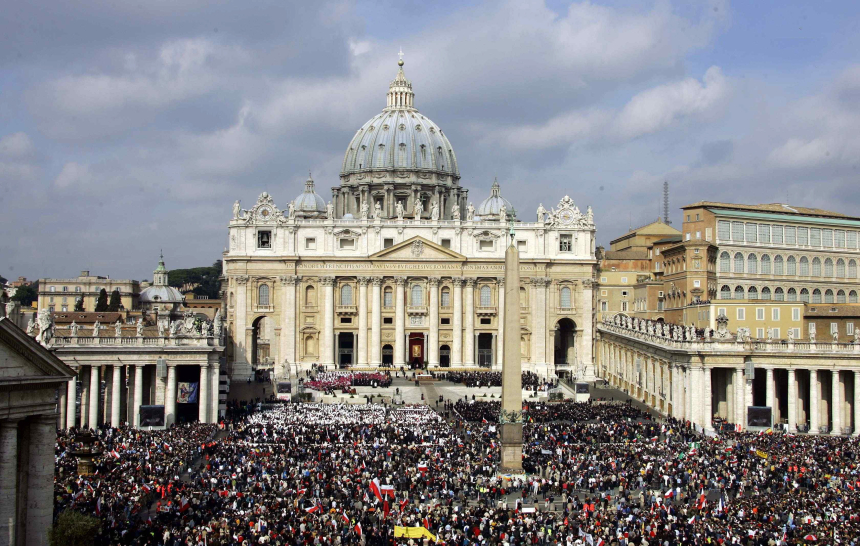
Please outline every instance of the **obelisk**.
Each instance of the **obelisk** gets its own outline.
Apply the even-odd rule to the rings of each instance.
[[[518,250],[515,246],[513,223],[510,233],[510,243],[505,254],[505,305],[504,340],[504,360],[502,370],[502,390],[500,419],[501,457],[501,471],[508,473],[522,473],[523,432],[521,373],[520,290]]]

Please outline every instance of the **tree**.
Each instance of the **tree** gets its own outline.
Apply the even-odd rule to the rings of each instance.
[[[212,299],[216,299],[220,297],[220,277],[222,273],[222,264],[221,260],[216,260],[212,266],[183,269],[170,270],[168,274],[168,285],[181,289],[184,286],[189,285],[194,286],[193,290],[195,294],[199,296],[204,295]]]
[[[23,285],[25,286],[18,287],[14,296],[10,299],[20,302],[22,306],[30,306],[38,297],[37,289],[32,285]]]
[[[108,310],[108,305],[107,294],[106,289],[102,288],[99,293],[94,311],[99,312],[104,312]]]
[[[56,523],[48,531],[49,546],[89,546],[94,542],[99,532],[101,525],[101,521],[97,518],[69,509],[60,513]]]
[[[110,301],[108,307],[108,311],[113,312],[118,312],[122,308],[122,304],[119,290],[115,290],[111,292]]]
[[[74,311],[77,312],[83,312],[84,310],[84,303],[83,296],[78,296],[75,303]]]

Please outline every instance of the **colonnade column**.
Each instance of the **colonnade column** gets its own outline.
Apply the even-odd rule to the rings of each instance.
[[[394,366],[405,366],[405,291],[406,277],[395,277],[396,286],[395,303],[395,343]]]
[[[820,387],[817,370],[812,369],[810,373],[809,389],[810,393],[810,433],[815,434],[819,434],[819,426],[820,418],[819,409]]]
[[[67,388],[60,386],[58,389],[58,417],[57,428],[61,429],[65,427],[66,419],[67,404],[66,400],[67,396]]]
[[[713,414],[712,371],[708,368],[703,368],[704,384],[703,388],[704,404],[704,416],[703,427],[709,430],[713,430]]]
[[[462,300],[463,292],[462,288],[463,278],[452,278],[453,288],[453,332],[452,355],[451,366],[460,366],[463,364],[462,353],[462,343],[463,331],[462,320],[463,316],[462,309]]]
[[[77,389],[77,375],[74,375],[68,383],[67,386],[67,394],[66,401],[67,405],[66,414],[66,419],[65,428],[73,428],[76,424],[76,411],[77,407],[76,403]]]
[[[177,395],[176,372],[176,365],[168,362],[167,367],[167,382],[165,390],[165,425],[169,427],[176,422],[176,403]]]
[[[236,363],[246,363],[246,338],[247,288],[248,276],[236,276],[235,304],[235,315],[233,338],[233,358]]]
[[[133,417],[133,423],[135,428],[140,428],[140,407],[143,401],[143,365],[135,365],[134,390]]]
[[[91,365],[90,370],[89,397],[89,413],[88,424],[89,428],[96,428],[98,424],[100,394],[99,373],[99,368]]]
[[[295,353],[296,315],[296,287],[297,277],[289,275],[280,277],[282,293],[281,301],[282,301],[280,313],[281,317],[281,325],[280,348],[279,359],[282,361],[277,364],[286,364],[287,368],[287,377],[290,373],[291,366],[296,363]],[[295,372],[298,373],[297,367]]]
[[[372,291],[372,299],[371,310],[372,308],[371,326],[372,330],[371,335],[371,366],[379,366],[381,363],[381,293],[382,277],[373,277],[372,282],[373,286]]]
[[[358,307],[358,353],[357,362],[359,366],[366,366],[368,362],[367,335],[367,286],[370,281],[370,277],[358,277],[359,284]]]
[[[466,285],[465,296],[465,323],[464,364],[468,366],[474,366],[475,362],[474,345],[475,347],[474,330],[474,293],[475,279],[468,278],[464,280]]]
[[[120,426],[121,420],[120,416],[121,388],[121,375],[122,365],[112,365],[112,379],[111,412],[111,426],[116,427]]]
[[[734,424],[743,426],[744,420],[743,416],[744,414],[745,401],[744,376],[744,372],[742,367],[737,367],[734,371],[733,385],[735,390],[734,400],[735,410],[735,414],[733,418]]]
[[[439,367],[439,289],[440,277],[430,277],[428,282],[430,294],[429,297],[429,352],[428,365],[432,367]]]
[[[323,310],[324,316],[323,337],[324,341],[321,353],[321,360],[324,367],[330,368],[335,366],[336,358],[334,354],[335,350],[334,335],[334,290],[335,276],[326,276],[321,278],[321,282],[324,288],[323,293],[324,305]]]
[[[53,455],[56,439],[56,415],[41,415],[32,420],[29,425],[29,461],[27,485],[26,526],[26,546],[42,546],[47,543],[47,533],[53,522],[53,495],[54,461]]]
[[[213,364],[212,368],[210,371],[210,383],[211,395],[209,415],[209,422],[213,423],[217,423],[219,418],[220,390],[220,368],[219,364]]]
[[[209,423],[209,408],[210,404],[209,399],[210,392],[209,381],[209,366],[204,364],[200,366],[198,411],[198,421],[201,423]]]
[[[787,394],[788,410],[788,433],[796,433],[797,429],[797,399],[798,397],[795,371],[792,367],[787,370],[788,382],[788,389]]]
[[[839,370],[832,370],[831,373],[832,377],[831,386],[831,402],[832,428],[831,433],[837,435],[841,434],[842,422],[842,400],[840,378],[840,374]]]
[[[504,277],[497,278],[498,294],[498,313],[496,347],[496,354],[493,365],[493,369],[501,370],[504,359],[504,348],[505,300],[505,281]]]
[[[774,407],[775,392],[774,385],[774,368],[766,368],[766,405],[771,408],[772,416],[775,412]]]
[[[0,454],[0,489],[3,493],[0,497],[0,544],[16,545],[17,517],[17,471],[18,449],[18,419],[2,419],[0,423]]]

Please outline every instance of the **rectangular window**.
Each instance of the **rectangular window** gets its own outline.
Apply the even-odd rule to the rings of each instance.
[[[800,309],[798,308],[793,308],[792,311],[792,321],[796,322],[800,320]]]
[[[664,310],[664,304],[663,300],[659,300],[657,303],[657,310],[661,312]]]
[[[622,290],[621,292],[621,296],[624,297],[628,297],[628,291],[626,290]]]
[[[451,239],[441,239],[441,245],[443,248],[450,249],[451,247]]]
[[[627,277],[621,277],[621,283],[626,284],[628,281]]]
[[[738,308],[736,311],[737,320],[745,320],[745,309],[743,308]]]
[[[572,234],[561,234],[559,241],[559,251],[564,252],[568,252],[572,251]]]
[[[483,325],[490,325],[492,322],[493,321],[489,318],[481,318],[480,320],[480,324]]]
[[[701,233],[700,231],[696,231],[696,240],[701,240]]]
[[[708,227],[705,230],[705,240],[708,241],[712,241],[712,228]]]
[[[516,242],[517,246],[517,250],[521,253],[523,253],[527,251],[527,241],[523,240],[517,240]]]
[[[846,334],[850,336],[855,334],[854,333],[854,323],[852,322],[847,322],[846,325]]]
[[[837,333],[838,335],[838,323],[834,322],[831,322],[830,325],[830,333],[832,334]]]
[[[793,329],[794,333],[794,338],[796,339],[800,339],[800,328],[795,328]]]
[[[606,290],[601,290],[601,296],[607,296],[608,291]]]
[[[726,308],[718,308],[718,312],[717,316],[723,315],[727,317]]]
[[[691,235],[690,233],[686,233],[685,236],[685,240],[689,241],[690,239],[691,241]]]
[[[490,240],[483,240],[479,241],[479,250],[484,251],[492,251],[494,246],[494,241]]]
[[[608,309],[608,305],[606,301],[601,301],[601,311],[606,312]]]
[[[732,240],[736,242],[744,242],[744,224],[741,222],[732,222]]]
[[[845,243],[845,238],[846,232],[843,230],[836,230],[834,233],[834,243],[837,248],[845,248],[846,244]]]
[[[775,225],[771,227],[771,231],[772,243],[777,244],[783,244],[783,227]]]
[[[722,220],[718,222],[718,241],[726,241],[731,239],[731,225],[729,221]]]
[[[48,309],[50,313],[54,313],[55,311],[55,307],[52,305],[48,307]]]
[[[383,323],[386,324],[393,324],[393,318],[391,317],[384,317],[383,319]]]
[[[781,333],[779,328],[773,328],[773,333],[774,339],[780,339],[781,337]]]
[[[797,243],[796,236],[796,228],[792,226],[786,226],[784,229],[784,236],[785,244],[789,245],[793,245]]]
[[[700,288],[701,286],[701,281],[699,280],[695,280],[694,279],[693,284],[695,288]]]
[[[392,238],[384,238],[383,241],[383,248],[386,249],[392,247],[394,244],[394,239]],[[443,245],[444,247],[444,242]]]
[[[690,216],[688,213],[686,216],[686,221],[689,222],[690,220]]]
[[[809,232],[808,228],[797,228],[797,244],[805,246],[809,244]]]
[[[392,307],[393,305],[393,294],[392,290],[389,288],[387,289],[386,289],[383,295],[383,305],[386,307]]]
[[[257,232],[257,247],[261,249],[271,249],[271,231],[266,230],[262,230]]]
[[[829,248],[833,248],[833,230],[828,229],[824,229],[822,232],[822,246]]]
[[[310,237],[305,239],[305,249],[308,250],[315,250],[316,248],[316,239],[314,238],[310,238]]]
[[[700,214],[697,213],[696,216],[696,221],[699,221],[700,219]]]
[[[756,308],[756,320],[761,321],[765,320],[765,309],[763,308]]]
[[[623,312],[627,312],[628,310],[628,302],[624,301],[625,302],[621,302],[621,311]]]
[[[771,234],[770,225],[766,224],[759,224],[758,232],[758,236],[759,242],[764,243],[770,243],[771,238]]]
[[[757,224],[753,223],[746,223],[746,231],[745,235],[746,237],[746,242],[757,242]]]
[[[352,318],[350,317],[341,317],[340,322],[342,324],[351,324],[352,322]]]
[[[451,323],[451,319],[449,318],[441,318],[441,324],[444,325],[450,325]]]
[[[775,321],[779,321],[780,319],[780,308],[776,307],[772,309],[772,320]]]
[[[760,339],[764,337],[764,329],[762,328],[757,328],[756,333],[756,337]]]
[[[66,312],[68,311],[68,307],[64,305],[64,306],[61,307],[61,311]]]
[[[607,281],[607,277],[601,277],[600,282],[602,283],[606,283]]]
[[[857,248],[857,232],[853,231],[848,231],[846,235],[847,248],[853,249]]]
[[[343,250],[351,250],[355,248],[355,239],[349,238],[339,238],[339,248]]]

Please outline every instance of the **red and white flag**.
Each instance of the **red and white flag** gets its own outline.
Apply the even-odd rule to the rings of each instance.
[[[664,494],[664,498],[671,499],[674,495],[674,491],[670,489]]]
[[[351,522],[345,513],[341,513],[341,518],[345,524],[349,524]]]
[[[189,502],[186,496],[181,499],[179,511],[182,513],[186,511],[190,506]]]
[[[408,504],[409,503],[408,499],[405,499],[400,502],[400,508],[401,512],[403,511]]]
[[[388,517],[390,512],[390,508],[388,500],[385,500],[383,504],[383,512],[385,517]]]
[[[379,501],[382,501],[382,493],[380,484],[378,478],[376,478],[371,481],[369,486],[370,490]]]
[[[389,496],[393,499],[395,496],[395,490],[393,485],[386,485],[384,484],[380,486],[380,491],[383,496]]]
[[[356,524],[354,528],[355,531],[360,537],[362,533],[362,530],[360,522]]]
[[[417,466],[418,471],[424,476],[427,472],[428,468],[427,464],[423,463],[419,463]]]

